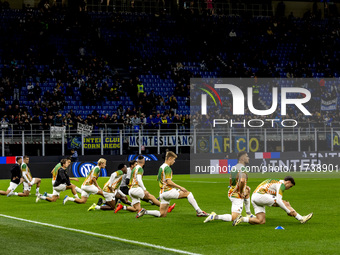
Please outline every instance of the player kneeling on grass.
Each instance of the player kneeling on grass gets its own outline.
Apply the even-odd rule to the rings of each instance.
[[[59,169],[61,168],[61,162],[55,166],[51,172],[52,176],[52,186],[53,188],[52,193],[54,190],[54,184],[57,178]],[[45,196],[51,198],[53,197],[53,192],[52,194],[50,193],[44,192],[43,196]],[[82,191],[79,187],[75,186],[76,191],[79,193],[83,192]],[[77,178],[70,178],[70,180],[74,180],[79,181]],[[67,159],[71,164],[71,157],[68,157]]]
[[[160,167],[157,179],[159,183],[160,189],[160,199],[161,203],[159,211],[153,210],[147,210],[143,208],[137,213],[137,219],[145,214],[150,215],[157,217],[166,217],[167,213],[170,212],[174,208],[175,204],[169,207],[170,201],[172,199],[178,199],[187,198],[189,202],[193,207],[196,211],[197,217],[208,216],[208,214],[200,209],[192,193],[186,190],[185,188],[178,185],[172,181],[173,172],[171,167],[175,162],[177,156],[174,152],[170,151],[166,154],[165,162]]]
[[[60,192],[64,191],[68,189],[71,189],[74,196],[79,199],[75,188],[76,186],[70,183],[70,180],[73,180],[80,181],[76,178],[70,178],[67,173],[67,169],[71,162],[71,160],[66,159],[62,159],[60,163],[61,165],[59,169],[58,168],[58,173],[55,181],[53,185],[53,193],[51,198],[46,196],[40,196],[42,195],[37,196],[36,201],[37,203],[41,198],[41,200],[45,200],[49,202],[54,202],[59,198]]]
[[[255,217],[251,214],[250,205],[250,188],[251,187],[247,186],[248,176],[246,170],[246,164],[249,164],[249,157],[246,151],[240,151],[237,156],[238,160],[238,164],[231,169],[231,173],[229,183],[230,181],[230,188],[228,192],[228,197],[232,204],[231,210],[233,214],[228,214],[218,215],[217,216],[215,212],[211,212],[209,216],[205,219],[204,223],[215,220],[220,220],[228,222],[235,220],[239,216],[241,215],[243,208],[244,204],[246,212],[248,217]]]
[[[23,193],[11,192],[6,196],[9,196],[14,195],[22,197],[26,197],[29,196],[31,188],[34,185],[36,185],[36,196],[40,195],[39,194],[39,189],[41,181],[41,179],[39,178],[32,178],[32,176],[29,168],[27,164],[29,163],[29,157],[25,155],[23,158],[23,162],[21,165],[21,173],[24,180],[23,182],[24,190],[23,188]]]
[[[130,196],[132,200],[131,205],[133,206],[123,206],[120,204],[116,207],[115,213],[117,213],[120,209],[127,210],[133,212],[137,212],[141,210],[140,204],[140,200],[143,199],[151,200],[154,204],[155,205],[160,206],[160,202],[152,195],[147,191],[144,185],[142,180],[144,171],[142,167],[145,165],[145,159],[144,157],[140,155],[137,160],[137,165],[132,169],[130,181],[129,186],[130,186],[129,195]]]
[[[10,184],[7,190],[8,191],[4,191],[0,190],[0,195],[4,195],[8,196],[9,194],[14,192],[17,187],[23,182],[23,178],[21,178],[21,169],[20,167],[22,163],[22,157],[17,157],[16,160],[17,163],[15,164],[11,170],[11,179]]]
[[[102,202],[106,205],[99,206],[94,203],[88,210],[88,211],[95,210],[114,210],[116,203],[115,197],[118,192],[120,192],[121,198],[122,200],[123,198],[126,203],[127,199],[125,195],[119,190],[124,175],[127,171],[127,166],[121,163],[118,167],[119,170],[111,174],[110,178],[104,185],[103,190],[103,194],[105,199],[106,200]]]
[[[99,186],[97,182],[97,180],[102,169],[106,167],[106,159],[102,158],[99,158],[97,166],[93,167],[90,172],[87,176],[82,186],[81,187],[82,191],[81,195],[81,199],[77,198],[72,198],[68,196],[65,196],[63,202],[64,206],[67,201],[72,201],[79,204],[85,204],[87,200],[91,194],[97,194],[103,196],[103,192]]]
[[[288,215],[296,218],[301,223],[305,223],[313,217],[313,212],[305,216],[302,216],[295,211],[291,206],[289,202],[282,200],[283,192],[289,189],[295,185],[295,181],[293,177],[287,176],[284,180],[274,179],[268,179],[262,182],[254,191],[251,200],[256,214],[256,218],[247,218],[240,216],[234,220],[233,225],[237,225],[242,222],[247,222],[251,224],[265,224],[265,206],[281,207]]]
[[[122,181],[121,183],[120,190],[123,194],[128,195],[129,189],[129,185],[131,174],[132,169],[137,165],[137,161],[135,160],[133,160],[129,162],[129,166],[131,166],[127,168],[127,173],[123,175]],[[122,197],[120,194],[122,193],[118,192],[116,196],[116,200],[117,202],[119,198],[123,203],[131,205],[131,202],[127,201],[127,203],[125,203],[124,196],[122,200],[121,197]],[[145,202],[147,202],[153,205],[153,203],[151,200],[143,199],[141,199]]]

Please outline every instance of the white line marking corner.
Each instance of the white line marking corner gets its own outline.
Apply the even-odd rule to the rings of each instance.
[[[151,244],[149,243],[131,240],[117,237],[108,235],[101,234],[93,232],[82,230],[55,225],[31,220],[20,218],[2,214],[0,214],[0,217],[2,217],[16,220],[35,224],[49,227],[59,229],[71,231],[80,233],[94,236],[98,237],[105,238],[117,241],[124,242],[132,244],[144,246],[162,250],[167,251],[175,252],[180,254],[197,255],[201,255],[199,254],[190,252],[177,249],[169,248],[163,246]]]

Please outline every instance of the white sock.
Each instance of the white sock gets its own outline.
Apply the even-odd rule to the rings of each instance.
[[[36,193],[39,193],[39,187],[36,188]]]
[[[199,207],[192,193],[190,191],[190,193],[187,197],[187,198],[189,202],[194,208],[197,212],[201,212],[202,211]]]
[[[82,191],[82,189],[78,187],[75,188],[76,192],[81,193]]]
[[[246,198],[248,199],[244,199],[244,203],[245,209],[247,214],[250,215],[251,214],[250,205],[250,198]]]
[[[302,220],[302,216],[301,215],[297,213],[298,214],[294,217],[298,220]]]
[[[148,210],[144,213],[147,215],[151,215],[156,217],[160,217],[161,213],[160,215],[160,211],[154,210]]]
[[[249,223],[249,218],[247,217],[242,217],[242,222]]]
[[[77,193],[76,195],[75,193],[74,198],[78,198],[79,200],[79,197]]]
[[[96,210],[100,210],[100,206],[96,205],[95,208]]]
[[[215,219],[220,220],[222,220],[228,222],[232,221],[232,216],[229,214],[225,214],[223,215],[216,215]]]
[[[69,201],[73,201],[74,203],[75,199],[76,198],[68,197],[67,201],[68,200]]]
[[[45,196],[41,196],[40,199],[42,200],[46,200],[47,197]]]
[[[13,195],[18,196],[18,192],[14,192]]]
[[[47,197],[52,198],[53,194],[49,194],[48,192]]]
[[[123,206],[123,210],[127,210],[127,206]]]

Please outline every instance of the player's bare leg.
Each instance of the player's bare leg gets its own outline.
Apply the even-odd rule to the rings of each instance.
[[[41,182],[41,179],[39,178],[34,178],[35,180],[32,186],[35,184],[36,184],[36,195],[40,194],[39,193],[40,186]]]
[[[45,200],[49,202],[56,202],[59,197],[58,195],[53,195],[51,198],[46,196],[37,196],[36,202],[38,202],[40,200]]]
[[[80,199],[78,198],[74,198],[73,202],[74,201],[76,203],[81,204],[85,204],[87,202],[88,198],[89,197],[81,197]],[[73,198],[70,198],[70,201],[73,201],[71,199]]]
[[[22,197],[28,197],[30,192],[27,190],[26,190],[22,193],[17,193],[17,196]]]
[[[123,203],[131,206],[131,202],[128,200],[126,196],[122,196],[121,194],[117,193],[115,197],[115,199],[117,202],[119,198]]]
[[[159,201],[154,197],[156,196],[151,195],[153,194],[147,193],[144,197],[144,199],[150,200],[152,201],[154,205],[159,206],[160,206],[160,201]]]
[[[288,201],[283,200],[283,202],[285,205],[290,211],[291,212],[287,215],[293,217],[294,217],[299,221],[301,222],[299,223],[304,223],[308,221],[311,217],[312,219],[313,213],[311,213],[305,216],[301,216],[300,214],[296,212],[294,208],[292,208],[292,207]]]
[[[12,191],[10,190],[4,191],[0,190],[0,195],[4,195],[6,196]]]
[[[165,217],[167,216],[169,204],[165,203],[162,203],[160,206],[160,217]]]
[[[126,210],[132,212],[138,212],[141,208],[140,203],[137,203],[132,206],[122,206],[121,209]],[[116,209],[115,213],[119,212],[117,210]]]
[[[105,203],[107,204],[104,206],[100,206],[100,210],[114,210],[114,209],[116,205],[116,201],[114,200],[110,201]]]
[[[266,222],[265,213],[263,212],[256,214],[256,219],[255,217],[253,218],[249,218],[249,223],[252,224],[265,224]]]
[[[178,199],[185,198],[187,198],[189,203],[191,204],[196,211],[196,215],[200,217],[204,216],[208,216],[210,215],[201,210],[196,201],[192,193],[186,190],[184,191],[181,190],[179,193],[179,195]]]
[[[79,199],[77,192],[76,187],[74,184],[70,184],[72,185],[66,187],[67,191],[69,189],[71,189],[71,191],[75,198]]]

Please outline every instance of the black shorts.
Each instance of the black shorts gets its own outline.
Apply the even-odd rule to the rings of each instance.
[[[128,195],[129,188],[127,187],[129,186],[123,186],[125,187],[120,187],[120,190],[126,195]]]

